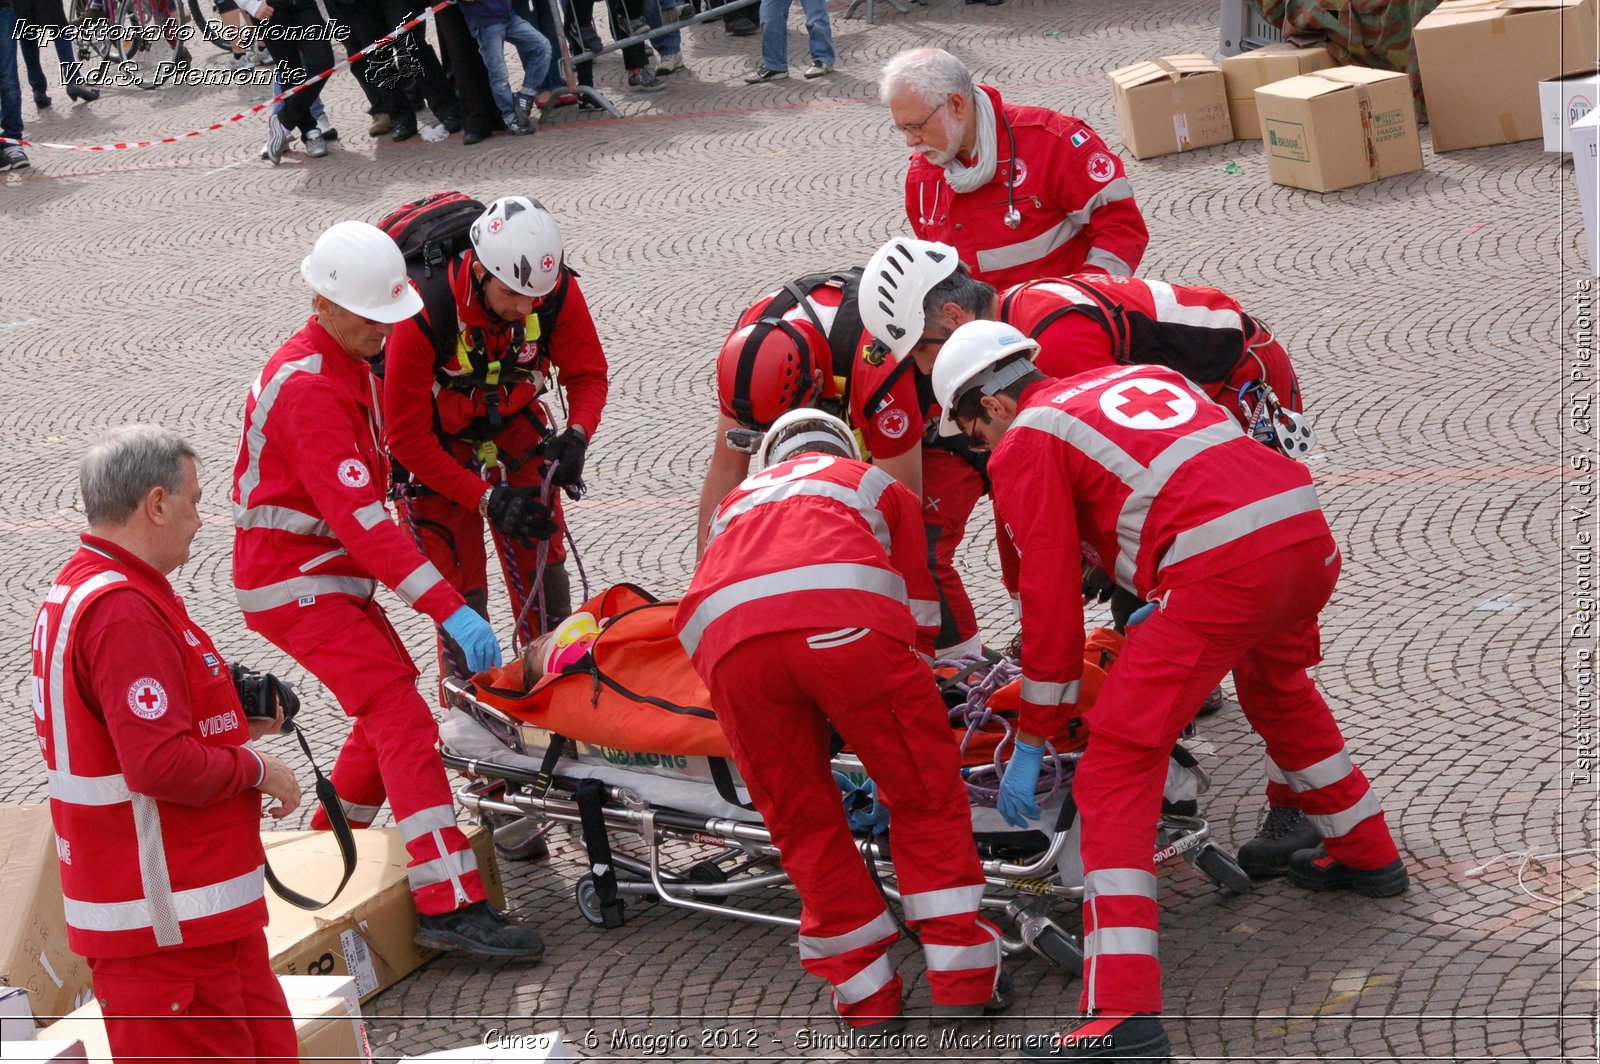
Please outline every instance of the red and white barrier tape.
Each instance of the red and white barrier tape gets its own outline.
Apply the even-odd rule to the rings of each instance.
[[[374,51],[390,44],[398,37],[426,21],[436,12],[458,0],[442,0],[400,25],[387,36],[336,63],[329,69],[245,111],[200,129],[158,139],[95,145],[81,145],[0,137],[0,146],[9,144],[26,147],[88,152],[101,152],[140,149],[175,143],[217,130],[250,117],[345,70]]]

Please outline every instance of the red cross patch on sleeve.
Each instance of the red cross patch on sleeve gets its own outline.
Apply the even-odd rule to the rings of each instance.
[[[149,720],[159,719],[166,712],[168,704],[167,694],[160,682],[153,678],[145,677],[133,681],[128,691],[127,702],[131,711],[138,717]]]

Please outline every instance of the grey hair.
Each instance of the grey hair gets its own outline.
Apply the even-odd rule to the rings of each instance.
[[[953,302],[974,317],[981,317],[997,293],[993,286],[973,278],[965,265],[959,263],[953,272],[930,288],[923,300],[925,320],[934,320],[945,303]]]
[[[184,479],[183,459],[197,460],[196,452],[182,437],[158,425],[137,424],[111,429],[87,451],[80,465],[79,483],[89,526],[118,526],[126,524],[152,489],[162,487],[174,494],[182,490]]]
[[[927,106],[935,106],[953,93],[959,93],[970,102],[974,100],[976,89],[971,73],[961,60],[946,50],[932,47],[922,47],[899,52],[885,65],[879,81],[880,99],[886,106],[894,94],[902,88],[911,89]]]

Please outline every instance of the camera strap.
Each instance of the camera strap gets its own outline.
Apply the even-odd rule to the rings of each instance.
[[[319,902],[284,885],[275,874],[268,859],[265,869],[265,879],[276,894],[285,901],[301,909],[315,911],[325,907],[338,897],[352,876],[356,866],[356,843],[342,805],[333,785],[320,770],[301,728],[290,721],[288,726],[296,737],[313,769],[316,780],[314,789],[320,806],[329,823],[338,845],[344,866],[341,880],[330,899]]]

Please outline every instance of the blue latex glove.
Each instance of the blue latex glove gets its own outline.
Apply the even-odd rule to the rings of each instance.
[[[1154,613],[1157,607],[1157,603],[1148,603],[1134,611],[1128,618],[1124,628],[1131,628],[1141,623]]]
[[[886,831],[889,823],[889,812],[878,799],[873,781],[869,780],[858,789],[862,799],[870,799],[870,803],[859,801],[856,808],[849,812],[848,821],[850,829],[856,832],[867,831],[873,834],[881,834]]]
[[[493,628],[484,618],[469,606],[463,604],[442,625],[446,634],[459,646],[465,657],[468,672],[474,674],[502,664],[501,650]]]
[[[1041,768],[1044,748],[1017,741],[1000,782],[997,804],[997,808],[1007,823],[1018,828],[1029,828],[1029,820],[1037,820],[1042,814],[1035,797],[1035,793]]]

